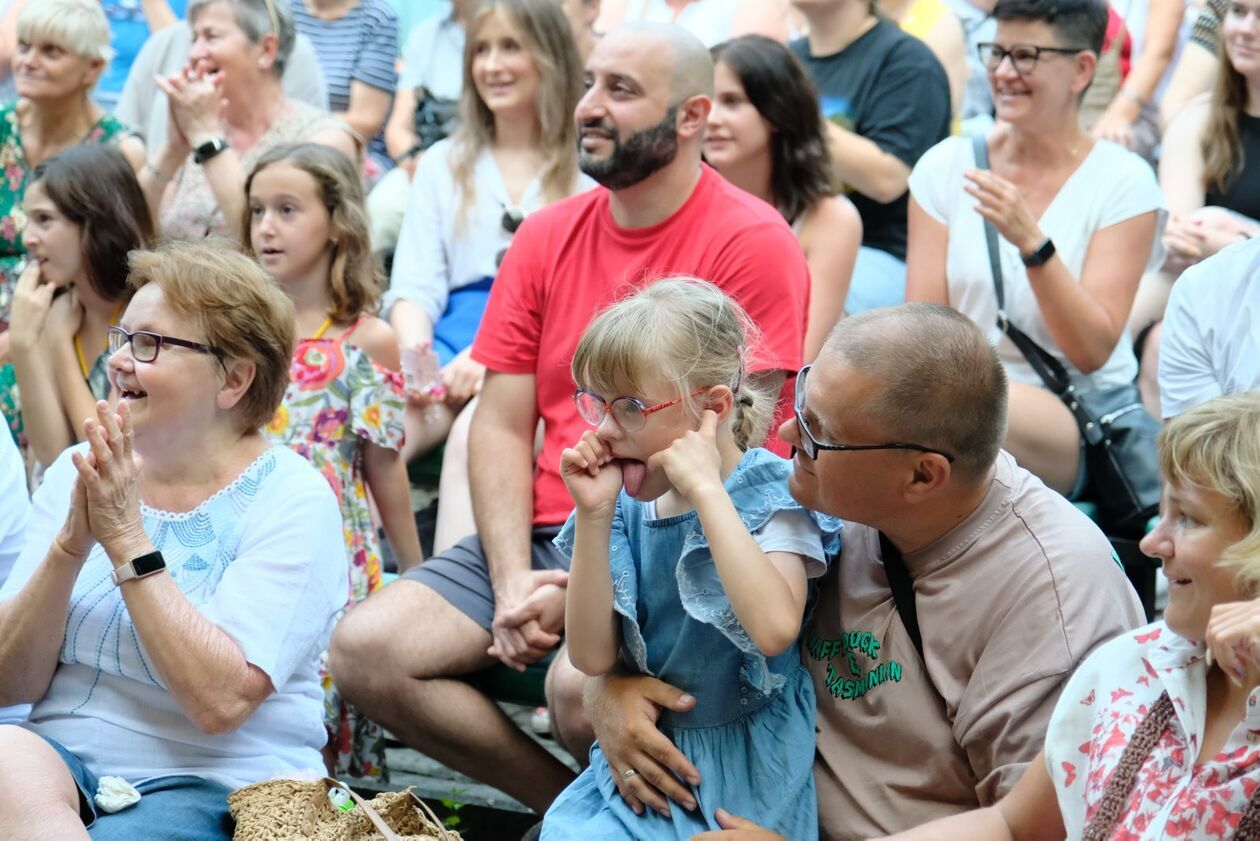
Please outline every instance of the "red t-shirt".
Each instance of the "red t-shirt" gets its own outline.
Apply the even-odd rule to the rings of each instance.
[[[752,371],[781,370],[793,373],[800,367],[809,296],[809,274],[802,250],[780,214],[769,205],[731,185],[705,165],[691,196],[671,218],[649,228],[620,228],[611,215],[609,190],[601,187],[556,203],[526,218],[496,277],[471,356],[495,372],[536,375],[536,407],[545,424],[545,441],[534,472],[534,525],[562,524],[573,505],[559,472],[560,453],[588,428],[575,411],[570,363],[581,334],[597,312],[653,280],[680,274],[706,279],[729,293],[748,313],[764,335],[748,366]],[[767,443],[772,449],[784,447],[772,430]]]

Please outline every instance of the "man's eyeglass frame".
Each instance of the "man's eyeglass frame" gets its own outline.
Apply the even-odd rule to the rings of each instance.
[[[913,443],[897,442],[867,445],[842,444],[819,441],[809,428],[802,414],[805,398],[805,380],[813,364],[803,366],[798,373],[794,387],[793,411],[799,434],[801,449],[811,460],[816,460],[819,452],[826,451],[865,451],[888,450],[907,450],[939,455],[952,464],[955,460],[954,456],[941,450]]]

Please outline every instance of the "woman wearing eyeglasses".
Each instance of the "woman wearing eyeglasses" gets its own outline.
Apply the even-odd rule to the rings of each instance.
[[[978,45],[988,72],[998,122],[982,144],[990,166],[978,162],[971,137],[949,138],[925,153],[910,178],[908,299],[950,304],[974,320],[996,345],[1011,382],[1008,430],[1004,445],[1024,467],[1064,494],[1079,494],[1086,485],[1077,423],[998,325],[998,298],[986,240],[985,221],[993,224],[1007,319],[1062,363],[1079,390],[1133,382],[1138,366],[1124,330],[1141,275],[1162,258],[1163,200],[1148,164],[1110,141],[1094,141],[1077,119],[1080,98],[1090,84],[1107,25],[1106,6],[1093,0],[999,0],[993,14],[997,21],[996,41]]]
[[[415,394],[409,413],[404,455],[409,458],[427,451],[445,439],[455,415],[479,390],[485,370],[467,355],[501,259],[524,215],[595,184],[578,170],[573,112],[582,90],[582,64],[568,20],[558,4],[544,0],[482,0],[468,17],[458,131],[426,152],[417,167],[393,265],[390,287],[383,304],[404,348],[431,345],[438,355],[446,397],[434,407]]]
[[[121,399],[116,409],[101,400],[82,425],[88,441],[66,451],[50,466],[33,502],[24,549],[0,593],[0,705],[34,703],[28,722],[0,728],[0,783],[7,794],[0,808],[0,837],[13,840],[100,840],[229,841],[233,832],[225,796],[235,788],[274,777],[321,771],[325,736],[318,666],[335,615],[345,602],[346,572],[339,509],[328,483],[298,453],[266,442],[258,429],[271,418],[286,389],[293,338],[293,304],[251,260],[220,246],[176,244],[132,253],[129,283],[137,290],[110,336],[109,377]]]

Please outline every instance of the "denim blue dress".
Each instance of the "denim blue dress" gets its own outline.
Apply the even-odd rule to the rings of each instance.
[[[699,807],[692,813],[673,803],[671,821],[649,810],[636,816],[620,797],[598,744],[592,748],[590,766],[562,793],[545,815],[541,839],[686,839],[717,826],[713,813],[719,808],[743,815],[796,841],[812,841],[819,835],[813,774],[816,704],[811,678],[795,645],[773,658],[762,655],[733,614],[695,511],[664,519],[647,519],[647,507],[622,492],[610,537],[610,569],[614,586],[614,608],[621,618],[623,660],[636,671],[656,677],[696,696],[698,705],[688,714],[663,713],[658,725],[700,772],[702,783],[691,790]],[[764,449],[749,450],[724,484],[745,526],[756,537],[777,512],[803,509],[786,490],[790,464]],[[807,512],[822,539],[816,542],[829,556],[838,549],[839,520]],[[567,553],[572,553],[574,521],[572,517],[554,542]],[[794,550],[762,543],[769,552]]]

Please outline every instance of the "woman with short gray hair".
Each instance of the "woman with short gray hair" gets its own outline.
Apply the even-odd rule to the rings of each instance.
[[[197,240],[211,234],[233,236],[243,209],[245,174],[262,154],[280,144],[307,140],[336,147],[357,161],[361,142],[346,125],[322,111],[286,97],[280,78],[293,46],[295,35],[291,8],[281,0],[191,0],[187,16],[194,37],[188,63],[182,72],[158,81],[170,102],[171,131],[165,144],[141,174],[142,185],[157,216],[161,233],[171,239]]]

